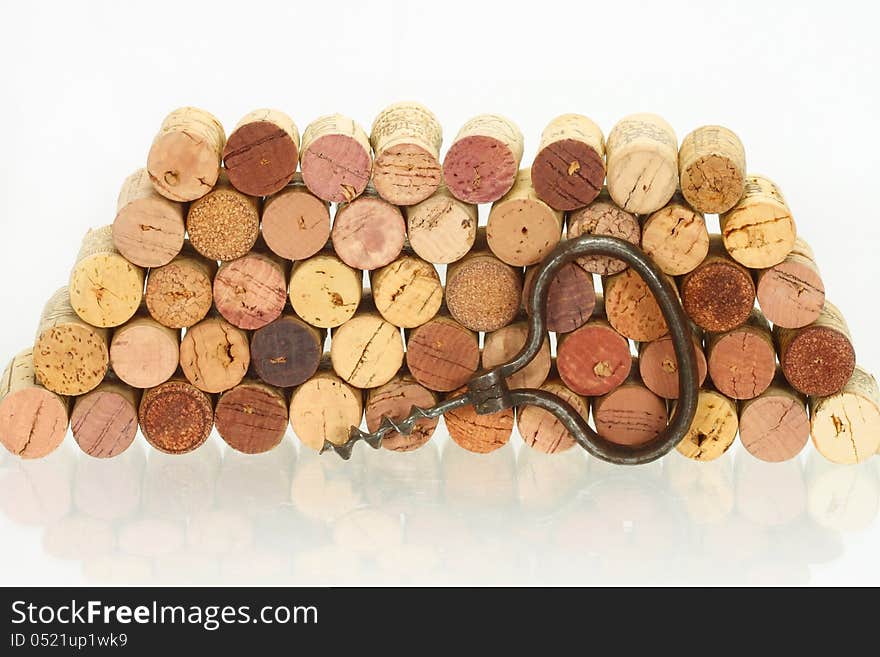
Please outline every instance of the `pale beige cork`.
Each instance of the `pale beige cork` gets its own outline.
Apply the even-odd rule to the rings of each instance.
[[[484,369],[491,369],[509,361],[520,352],[526,343],[529,330],[527,321],[517,321],[499,329],[486,334],[482,355],[482,365]],[[523,388],[539,388],[547,379],[551,370],[552,362],[549,338],[545,336],[541,346],[535,357],[523,368],[507,378],[507,384],[510,389]]]
[[[188,381],[194,386],[206,393],[217,393],[229,390],[241,382],[247,372],[250,362],[248,338],[245,332],[219,317],[211,317],[200,322],[186,331],[180,347],[180,366]]]
[[[437,118],[427,107],[415,102],[399,102],[386,107],[375,119],[371,129],[370,139],[375,155],[373,167],[372,182],[379,195],[393,204],[407,206],[421,202],[433,194],[442,179],[442,171],[439,156],[442,139],[442,128]]]
[[[151,316],[166,327],[177,329],[189,327],[203,320],[213,305],[213,279],[217,270],[217,261],[207,259],[197,253],[186,244],[183,252],[166,265],[150,270],[147,281],[145,295],[146,304]]]
[[[610,195],[621,208],[636,214],[646,214],[656,211],[666,205],[678,187],[678,144],[676,135],[670,124],[657,115],[642,113],[628,116],[617,123],[609,134],[606,142],[607,184]]]
[[[44,387],[58,394],[69,396],[83,394],[94,388],[103,380],[109,365],[108,345],[109,335],[108,329],[95,327],[82,320],[74,311],[70,302],[69,288],[63,286],[49,299],[42,313],[33,351],[34,366],[37,379]]]
[[[744,146],[737,135],[726,127],[715,125],[707,125],[695,129],[683,139],[679,152],[679,166],[681,190],[688,203],[700,212],[715,214],[728,212],[743,196],[746,173],[746,162]]]
[[[303,179],[310,191],[323,200],[338,203],[352,201],[364,191],[371,177],[372,163],[371,147],[368,135],[354,119],[340,114],[333,114],[320,117],[308,125],[303,133],[300,154]]]
[[[292,395],[289,409],[290,423],[296,435],[305,446],[317,451],[323,447],[325,440],[340,445],[347,441],[351,427],[360,426],[363,414],[363,395],[362,391],[348,384],[331,371],[321,370],[313,375],[310,379],[295,389]]]
[[[242,118],[230,134],[223,150],[223,157],[225,169],[233,186],[244,193],[253,196],[267,196],[277,192],[290,182],[296,172],[299,159],[300,137],[299,130],[291,117],[282,111],[276,109],[264,108],[251,111]]]
[[[306,259],[318,253],[329,241],[331,226],[329,203],[318,198],[309,191],[302,181],[301,174],[296,173],[290,184],[264,201],[261,226],[262,236],[269,248],[279,256],[293,261]]]
[[[446,264],[454,262],[465,256],[473,246],[477,235],[478,219],[478,210],[476,205],[466,203],[454,197],[443,183],[430,197],[415,205],[404,208],[407,224],[408,239],[411,247],[420,257],[435,264]]]
[[[493,203],[488,218],[486,231],[488,246],[497,257],[507,264],[517,267],[538,264],[559,242],[563,233],[564,217],[562,212],[554,209],[538,197],[532,184],[531,170],[527,168],[520,170],[512,187],[503,197]]]
[[[744,194],[733,208],[719,216],[722,237],[725,248],[732,258],[747,267],[758,269],[771,267],[783,261],[793,248],[797,235],[796,227],[791,211],[777,185],[769,179],[760,175],[748,175],[745,180]]]
[[[436,315],[440,308],[443,300],[443,287],[436,269],[432,264],[414,256],[403,255],[390,264],[371,273],[371,286],[374,304],[384,319],[394,325],[404,328],[413,328],[424,324]]]
[[[177,369],[179,362],[180,331],[167,327],[150,317],[137,316],[117,329],[113,335],[109,351],[110,363],[116,376],[125,383],[136,388],[148,388],[156,386],[170,379]]]
[[[103,227],[89,230],[83,239],[80,250],[70,276],[70,302],[75,312],[85,321],[94,326],[107,328],[121,325],[135,314],[143,299],[145,273],[143,269],[131,263],[122,256],[113,243],[112,224]]]
[[[700,389],[696,414],[687,433],[677,447],[678,452],[687,457],[699,461],[710,461],[716,459],[726,452],[736,438],[738,427],[737,407],[735,402],[716,391],[708,389]]]
[[[243,256],[253,248],[259,236],[260,220],[260,205],[258,199],[244,194],[234,188],[224,173],[211,191],[191,204],[188,210],[186,224],[190,244],[203,256],[212,260],[225,261],[232,260]]]
[[[118,198],[117,212],[112,231],[114,245],[124,257],[134,264],[143,267],[156,267],[168,264],[183,248],[185,232],[184,209],[182,204],[168,199],[156,192],[145,169],[141,168],[130,175],[124,182]]]
[[[567,225],[567,238],[572,239],[587,235],[606,235],[625,240],[637,246],[640,242],[641,234],[638,218],[633,214],[619,207],[608,195],[607,190],[603,190],[591,204],[568,214]],[[606,276],[618,273],[626,269],[627,265],[620,259],[602,255],[581,256],[577,260],[578,264],[588,272]]]
[[[694,270],[708,255],[710,239],[704,215],[689,205],[680,194],[676,193],[667,205],[648,216],[643,222],[641,230],[641,247],[665,274],[672,276],[681,276]]]
[[[164,120],[150,148],[146,167],[153,185],[160,194],[174,201],[192,201],[206,194],[215,184],[219,175],[222,153],[226,139],[222,124],[209,112],[193,107],[184,107],[173,111]]]
[[[375,432],[379,427],[384,417],[399,421],[407,417],[414,406],[427,409],[437,403],[437,395],[423,386],[409,373],[404,370],[385,385],[369,390],[366,395],[365,416],[368,431]],[[409,451],[419,448],[430,440],[438,424],[438,418],[421,418],[415,424],[411,433],[406,435],[391,431],[383,437],[382,448],[394,451]]]
[[[527,405],[517,408],[517,426],[525,444],[538,451],[550,454],[554,454],[568,450],[576,444],[574,437],[552,413],[536,406]],[[586,423],[589,417],[589,405],[585,399],[572,391],[557,377],[542,384],[540,389],[554,395],[571,405]]]
[[[359,313],[333,331],[331,338],[330,356],[333,368],[337,375],[350,384],[363,389],[377,387],[390,381],[401,368],[404,358],[404,344],[400,329],[382,318],[377,312],[368,311]]]
[[[819,316],[825,301],[825,287],[815,260],[814,252],[805,241],[799,237],[795,241],[792,250],[781,263],[760,271],[756,275],[756,292],[758,302],[767,319],[775,325],[785,328],[798,328],[808,325]]]
[[[810,400],[811,436],[816,449],[829,461],[840,464],[853,464],[865,461],[880,450],[880,393],[876,379],[862,368],[857,366],[848,382],[839,393],[825,397],[815,397]]]
[[[323,252],[308,259],[294,263],[290,276],[288,289],[291,305],[298,316],[311,325],[320,328],[336,328],[353,317],[361,302],[363,287],[363,272],[347,265],[330,252]]]

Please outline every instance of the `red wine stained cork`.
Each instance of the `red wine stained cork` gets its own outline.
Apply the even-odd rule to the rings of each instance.
[[[168,199],[156,192],[145,169],[139,169],[126,179],[119,194],[117,205],[117,214],[113,224],[112,234],[115,247],[127,260],[141,267],[156,267],[167,264],[180,252],[184,242],[185,229],[183,204]]]
[[[385,320],[376,312],[368,311],[359,313],[332,332],[331,338],[330,355],[333,369],[338,376],[351,385],[364,389],[377,387],[390,381],[400,369],[404,359],[404,345],[400,329]]]
[[[262,236],[269,248],[276,254],[288,260],[303,260],[316,254],[324,247],[329,239],[331,225],[329,207],[329,203],[313,195],[305,186],[300,175],[296,174],[291,184],[265,199],[262,216]]]
[[[577,330],[560,337],[558,344],[556,365],[563,382],[575,393],[587,396],[597,396],[605,394],[622,384],[630,374],[632,359],[628,340],[615,330],[600,313]]]
[[[641,238],[641,232],[638,220],[634,215],[618,207],[604,192],[588,206],[569,214],[567,226],[567,238],[572,239],[585,235],[605,235],[620,238],[638,246]],[[576,261],[588,272],[604,275],[610,275],[623,271],[627,266],[623,260],[602,255],[581,256]]]
[[[364,191],[371,177],[372,161],[369,138],[363,128],[352,119],[338,113],[319,118],[307,126],[302,136],[301,155],[301,168],[304,182],[311,192],[323,200],[337,203],[350,202]]]
[[[36,377],[39,383],[51,391],[61,395],[71,396],[83,394],[95,388],[103,380],[109,366],[108,343],[109,338],[107,329],[93,327],[82,320],[74,311],[70,303],[68,287],[58,290],[48,301],[41,316],[33,351],[33,360]]]
[[[761,313],[755,308],[745,324],[725,333],[711,335],[707,340],[706,351],[709,375],[715,387],[723,394],[733,399],[740,400],[751,399],[761,394],[772,382],[776,372],[776,353],[769,325]]]
[[[691,272],[705,259],[709,249],[709,235],[703,214],[690,207],[680,195],[676,194],[668,204],[647,217],[641,226],[641,247],[663,272],[671,276],[679,276]]]
[[[526,343],[529,330],[527,322],[523,321],[518,321],[486,334],[482,355],[482,365],[484,369],[491,369],[508,362],[519,353]],[[510,389],[523,388],[538,388],[546,381],[551,370],[551,352],[549,339],[546,335],[540,349],[534,358],[523,368],[507,378],[507,384]]]
[[[372,193],[369,192],[349,203],[338,207],[331,232],[332,245],[338,257],[351,267],[364,270],[373,270],[387,265],[400,255],[406,241],[406,225],[400,209]]]
[[[768,178],[758,175],[746,176],[744,195],[733,208],[719,216],[721,231],[725,248],[736,261],[750,268],[766,268],[781,263],[791,251],[796,239],[796,227],[789,208],[779,188]]]
[[[273,254],[253,251],[242,257],[223,263],[218,270],[213,283],[213,295],[215,307],[222,316],[235,326],[248,330],[258,329],[277,319],[283,310],[287,300],[287,267],[285,261]]]
[[[411,375],[423,386],[434,391],[449,392],[462,386],[475,374],[480,365],[480,352],[478,335],[447,316],[440,315],[410,332],[407,339],[406,362]]]
[[[443,301],[443,287],[438,273],[432,264],[412,255],[402,255],[390,264],[371,273],[371,285],[373,300],[377,309],[386,321],[404,328],[412,328],[424,324],[437,314]]]
[[[538,197],[557,210],[570,211],[586,206],[594,200],[602,188],[605,177],[605,146],[603,133],[597,124],[587,117],[577,114],[564,114],[552,120],[543,131],[537,154],[532,165],[532,181]]]
[[[679,152],[679,166],[681,190],[688,203],[701,212],[714,214],[723,213],[731,209],[743,196],[746,172],[745,150],[742,143],[736,134],[723,126],[709,125],[697,128],[683,139]]]
[[[369,390],[366,396],[365,411],[367,430],[374,433],[379,427],[384,417],[399,421],[407,417],[413,407],[428,408],[438,402],[437,395],[422,385],[413,377],[406,373],[401,373],[382,386]],[[419,448],[430,440],[438,424],[438,419],[422,418],[415,423],[412,433],[408,435],[392,432],[385,435],[382,442],[383,448],[395,451],[409,451]]]
[[[302,384],[316,372],[322,358],[324,338],[322,332],[291,314],[286,314],[273,322],[255,331],[252,336],[250,346],[251,362],[256,373],[262,381],[270,385],[280,387],[291,387]]]
[[[612,442],[623,445],[640,445],[650,441],[666,428],[668,417],[666,405],[664,400],[649,390],[640,379],[638,363],[633,359],[629,375],[623,383],[612,391],[593,400],[593,413],[597,434]]]
[[[451,193],[458,199],[473,204],[493,202],[501,198],[514,184],[523,154],[524,144],[523,135],[517,126],[505,117],[493,114],[481,114],[467,121],[460,130],[448,150],[443,163],[443,178]]]
[[[503,410],[493,414],[483,415],[478,415],[472,405],[462,407],[452,410],[444,414],[446,426],[450,436],[460,447],[471,452],[485,454],[495,451],[508,443],[513,430],[514,422],[514,412],[512,408]],[[447,398],[459,397],[467,391],[464,387],[447,395]]]
[[[204,320],[187,330],[181,342],[180,351],[180,363],[182,370],[188,381],[201,390],[210,393],[218,393],[232,388],[244,378],[250,363],[247,333],[218,317],[212,317]]]
[[[192,451],[203,444],[211,433],[214,417],[212,400],[208,395],[186,381],[179,379],[173,379],[144,392],[139,405],[139,421],[142,432],[147,441],[155,448],[165,453],[174,454],[182,454]]]
[[[62,443],[68,429],[68,399],[52,392],[39,384],[35,375],[33,353],[31,349],[26,349],[12,359],[0,378],[0,442],[11,453],[24,458],[38,458],[48,455]]]
[[[123,382],[136,388],[147,388],[154,387],[171,378],[177,370],[179,363],[180,332],[162,325],[150,317],[138,316],[117,329],[113,335],[109,351],[110,363],[116,376]]]
[[[755,287],[749,270],[733,260],[724,250],[719,237],[715,235],[710,237],[709,253],[699,265],[681,279],[679,288],[683,306],[686,313],[700,328],[712,332],[721,332],[728,331],[744,323],[748,318],[754,306],[755,296]]]
[[[739,415],[739,432],[742,445],[756,458],[770,462],[782,462],[793,458],[799,454],[808,440],[810,427],[805,398],[790,388],[780,375],[762,394],[741,404]]]
[[[774,328],[781,367],[786,378],[795,389],[808,396],[829,396],[840,391],[851,377],[855,366],[855,354],[847,324],[839,309],[827,300],[816,320],[804,327],[797,329]]]
[[[132,317],[140,306],[144,290],[144,270],[132,264],[122,256],[113,244],[112,226],[108,225],[97,229],[90,229],[83,239],[80,250],[70,276],[70,302],[76,313],[85,321],[94,326],[103,327],[118,326]]]
[[[325,441],[340,445],[348,440],[349,431],[352,426],[360,426],[363,415],[363,395],[362,391],[350,385],[331,372],[323,369],[293,391],[289,409],[290,423],[295,433],[303,444],[317,451],[321,449]]]
[[[281,190],[290,182],[296,172],[299,158],[300,134],[294,122],[285,112],[273,109],[257,109],[244,116],[229,136],[223,151],[224,164],[231,183],[238,190],[251,196],[268,196]]]
[[[215,424],[219,434],[230,447],[245,454],[257,454],[269,451],[277,446],[283,438],[288,424],[288,405],[283,391],[275,387],[251,380],[246,380],[221,395],[215,408]]]
[[[386,107],[377,117],[372,126],[370,138],[375,154],[372,182],[381,197],[396,205],[411,205],[421,202],[433,194],[443,178],[439,155],[442,138],[442,127],[435,115],[427,108],[416,102],[399,102]]]
[[[190,327],[203,319],[211,308],[213,301],[213,279],[217,270],[216,261],[206,259],[187,247],[182,254],[174,258],[169,264],[150,270],[146,286],[145,298],[147,307],[152,317],[165,326],[178,329]]]
[[[825,288],[817,266],[813,252],[806,242],[798,238],[791,252],[782,262],[769,268],[759,271],[756,276],[757,300],[767,319],[777,326],[785,328],[799,328],[807,325],[818,317],[825,302]]]
[[[607,177],[608,190],[612,198],[621,208],[636,214],[647,214],[655,211],[667,204],[678,186],[678,142],[673,128],[662,118],[653,114],[634,114],[626,117],[616,124],[609,134],[606,143]]]
[[[596,304],[596,297],[593,276],[574,262],[568,262],[560,268],[550,284],[547,296],[546,319],[547,331],[559,333],[566,333],[577,329],[590,319]],[[531,308],[528,300],[531,294],[538,266],[527,269],[523,287],[523,305],[527,311]]]
[[[850,378],[840,391],[832,395],[816,397],[810,400],[811,436],[816,449],[826,458],[834,463],[845,464],[859,463],[868,459],[880,450],[880,393],[876,379],[859,367],[855,367]]]
[[[127,450],[134,440],[138,429],[138,405],[140,393],[131,387],[119,382],[105,381],[94,390],[77,398],[71,413],[71,427],[74,438],[82,451],[91,456],[101,458],[115,457]]]
[[[404,208],[407,222],[408,239],[411,247],[420,257],[435,264],[447,264],[458,260],[467,254],[473,246],[476,238],[478,222],[478,211],[476,206],[456,199],[442,182],[436,192],[430,197],[418,204]]]
[[[536,406],[527,405],[517,408],[517,426],[525,444],[534,449],[549,454],[554,454],[568,450],[576,444],[572,435],[552,413]],[[560,379],[556,378],[548,381],[541,385],[540,389],[550,393],[570,404],[586,423],[589,417],[589,404],[584,398],[570,390]]]
[[[221,123],[210,113],[194,107],[183,107],[172,112],[165,118],[150,148],[146,167],[151,181],[160,194],[174,201],[192,201],[206,194],[215,184],[219,175],[222,153],[225,142],[225,134]]]
[[[190,244],[202,255],[210,260],[228,261],[241,257],[250,251],[258,239],[260,222],[260,208],[258,199],[244,194],[233,188],[224,174],[212,190],[189,206],[186,223]]]
[[[638,342],[649,342],[658,339],[668,333],[668,327],[658,304],[644,280],[633,270],[628,268],[622,272],[603,279],[603,290],[605,309],[608,320],[617,332],[628,338]]]
[[[639,344],[639,365],[641,378],[646,386],[653,392],[659,396],[668,399],[677,399],[679,395],[679,368],[671,337],[667,335],[653,341]],[[707,374],[707,363],[700,339],[695,331],[693,338],[693,343],[699,378],[698,384],[702,386]]]
[[[561,211],[555,210],[537,196],[532,185],[531,173],[530,169],[521,169],[512,188],[500,199],[493,203],[488,218],[486,232],[489,249],[500,259],[510,265],[518,267],[539,263],[557,245],[562,236],[564,217]]]
[[[308,259],[294,263],[291,271],[289,285],[289,298],[294,311],[309,324],[321,328],[331,328],[339,326],[353,317],[360,304],[363,290],[363,275],[361,271],[350,267],[330,252],[323,252]]]
[[[678,453],[698,461],[711,461],[724,454],[736,438],[738,427],[738,419],[736,403],[715,390],[701,389],[699,393],[696,415],[687,433],[677,447]]]

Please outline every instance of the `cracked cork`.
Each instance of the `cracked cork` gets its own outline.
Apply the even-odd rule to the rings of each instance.
[[[443,298],[443,287],[435,266],[415,256],[403,255],[388,265],[371,273],[370,279],[374,304],[384,319],[396,326],[404,328],[413,328],[423,325],[436,315],[440,309]]]
[[[117,456],[129,448],[135,438],[138,427],[138,405],[140,393],[130,386],[112,381],[105,381],[94,390],[76,399],[71,415],[71,427],[74,438],[79,446],[85,453],[97,458],[109,458]]]
[[[441,183],[437,190],[427,199],[415,205],[403,208],[407,224],[407,236],[411,247],[415,253],[427,261],[436,264],[446,264],[457,261],[466,255],[472,248],[476,239],[478,223],[478,206],[461,201],[451,194],[445,184]]]
[[[819,452],[830,461],[841,464],[855,464],[869,459],[880,450],[880,393],[876,379],[861,368],[855,367],[851,376],[839,392],[829,396],[814,397],[810,401],[811,434],[814,445]]]
[[[758,272],[756,278],[757,300],[767,319],[777,326],[785,328],[799,328],[809,324],[818,318],[825,301],[825,288],[812,250],[806,242],[799,237],[795,242],[792,250],[781,263]]]
[[[222,154],[226,172],[232,185],[245,194],[252,196],[268,196],[281,190],[290,182],[296,172],[299,158],[300,134],[294,122],[285,112],[274,109],[259,109],[250,112],[241,119],[229,137]]]
[[[436,394],[421,384],[410,374],[402,372],[382,386],[368,391],[366,399],[365,410],[366,425],[369,432],[374,432],[378,430],[384,417],[399,421],[407,417],[413,407],[428,408],[436,404],[439,399]],[[432,438],[440,418],[420,418],[415,422],[412,432],[408,435],[392,431],[386,434],[382,441],[382,447],[389,450],[401,452],[414,450],[424,445]]]
[[[530,405],[517,407],[517,426],[525,444],[531,448],[547,454],[556,454],[572,448],[576,443],[575,439],[555,415],[544,409]],[[589,416],[589,404],[585,399],[572,391],[559,379],[551,379],[540,386],[540,389],[557,397],[571,405],[579,416],[587,423]]]
[[[568,214],[567,225],[567,238],[572,239],[585,235],[603,235],[619,238],[638,246],[641,238],[641,231],[637,217],[616,205],[605,190],[588,206]],[[586,271],[605,276],[618,273],[627,268],[626,263],[619,259],[601,255],[580,256],[577,261]]]
[[[322,116],[307,126],[302,136],[301,153],[301,168],[303,180],[310,191],[322,200],[337,203],[350,202],[363,193],[371,177],[372,159],[369,138],[363,128],[352,119],[340,114]]]
[[[185,246],[184,252],[166,265],[150,270],[147,281],[145,295],[146,305],[151,316],[162,325],[175,329],[188,328],[205,318],[213,303],[213,279],[217,270],[217,262],[207,259],[196,253],[192,248]]]
[[[373,388],[384,384],[391,380],[399,370],[404,360],[404,344],[400,329],[386,321],[376,311],[361,312],[333,331],[330,349],[330,355],[333,368],[337,375],[350,384],[359,388]]]
[[[320,328],[334,328],[341,325],[353,317],[361,302],[363,290],[363,272],[347,265],[333,253],[328,251],[294,263],[291,271],[288,289],[290,302],[297,315],[313,326]]]
[[[202,391],[209,393],[219,393],[230,389],[240,383],[247,372],[250,362],[250,355],[247,334],[222,318],[214,317],[201,321],[186,331],[180,346],[180,362],[181,368],[188,381]]]
[[[718,391],[735,400],[745,400],[754,398],[763,393],[772,382],[776,373],[776,352],[769,325],[760,310],[754,309],[746,323],[728,332],[712,335],[707,339],[706,350],[709,376]]]
[[[295,390],[292,395],[289,408],[290,423],[294,431],[304,445],[316,451],[322,450],[325,440],[337,445],[344,444],[348,439],[351,427],[360,427],[363,415],[363,394],[361,390],[348,384],[332,372],[322,369]]]
[[[708,253],[710,240],[704,216],[688,204],[680,194],[678,192],[667,205],[653,213],[644,220],[641,230],[641,247],[654,261],[663,272],[671,276],[681,276],[694,270],[704,259]]]
[[[228,321],[239,328],[250,330],[262,328],[280,316],[287,301],[287,266],[285,261],[273,254],[253,251],[241,257],[222,264],[216,274],[213,284],[213,298],[216,309]]]
[[[677,447],[678,452],[687,457],[699,461],[709,461],[717,459],[727,451],[735,439],[738,429],[738,419],[736,403],[717,391],[703,388],[699,392],[697,410],[693,421],[685,436]]]
[[[697,128],[683,139],[679,152],[680,181],[682,194],[689,204],[700,212],[715,214],[727,212],[738,202],[744,193],[746,172],[745,150],[742,143],[736,134],[723,126],[710,125]]]
[[[411,375],[423,386],[434,391],[449,392],[462,386],[475,374],[480,364],[480,352],[478,335],[448,316],[438,316],[408,333],[406,348],[406,362]]]
[[[788,384],[780,373],[765,391],[755,398],[741,404],[739,415],[739,432],[742,445],[756,458],[769,462],[782,462],[794,458],[801,452],[809,437],[810,427],[805,397],[796,392]]]

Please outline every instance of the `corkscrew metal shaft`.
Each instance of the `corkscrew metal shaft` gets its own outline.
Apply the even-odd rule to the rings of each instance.
[[[369,433],[352,426],[347,442],[338,445],[326,440],[321,451],[333,451],[345,459],[350,458],[354,445],[362,440],[374,448],[379,448],[385,435],[391,432],[410,433],[421,418],[436,418],[449,411],[472,404],[478,414],[490,414],[516,406],[531,405],[543,408],[554,414],[570,433],[577,443],[593,456],[612,463],[633,465],[653,461],[671,451],[686,434],[694,418],[698,397],[698,374],[689,325],[674,288],[644,252],[627,241],[608,236],[585,235],[575,239],[561,242],[542,263],[534,279],[534,286],[528,299],[530,318],[528,339],[522,350],[509,362],[479,373],[470,380],[465,394],[442,402],[429,408],[413,407],[407,418],[397,421],[385,417],[377,430]],[[664,431],[647,443],[635,446],[621,445],[601,438],[567,402],[545,391],[536,389],[508,389],[505,379],[523,368],[538,354],[546,333],[546,309],[549,287],[559,269],[575,258],[589,255],[611,256],[623,260],[643,278],[656,299],[668,326],[679,368],[679,399],[670,422]]]

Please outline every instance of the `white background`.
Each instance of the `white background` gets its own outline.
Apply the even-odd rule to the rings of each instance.
[[[531,161],[543,126],[560,112],[584,112],[608,131],[624,114],[646,110],[664,115],[681,137],[699,124],[721,123],[735,130],[746,145],[749,170],[769,175],[782,187],[801,231],[816,253],[829,295],[849,320],[861,365],[880,372],[875,282],[879,275],[877,190],[879,149],[876,10],[865,2],[570,2],[509,3],[445,2],[183,3],[151,2],[7,3],[0,19],[0,115],[5,153],[0,162],[0,356],[5,360],[32,340],[43,301],[65,281],[86,228],[112,222],[120,182],[144,161],[152,138],[166,112],[183,104],[205,107],[230,128],[250,109],[275,106],[288,112],[302,129],[319,115],[340,110],[368,126],[381,107],[395,100],[419,99],[441,117],[447,144],[464,120],[480,112],[505,113],[518,123],[526,137],[525,163]],[[880,548],[878,459],[860,468],[827,468],[807,449],[801,461],[767,469],[737,449],[713,465],[675,461],[624,472],[572,454],[549,461],[511,447],[492,457],[470,457],[439,440],[420,456],[361,455],[347,468],[300,454],[290,440],[284,450],[249,462],[227,455],[213,442],[189,459],[171,463],[137,449],[122,460],[102,465],[79,456],[71,442],[46,462],[25,464],[0,456],[0,583],[233,581],[383,583],[711,582],[880,583],[876,554]]]

